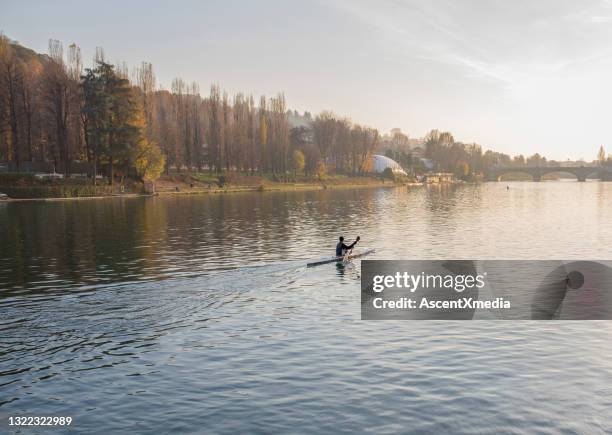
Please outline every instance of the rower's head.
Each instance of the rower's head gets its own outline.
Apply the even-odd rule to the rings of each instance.
[[[344,239],[341,235],[339,238],[340,243],[341,242],[345,241],[344,240]]]

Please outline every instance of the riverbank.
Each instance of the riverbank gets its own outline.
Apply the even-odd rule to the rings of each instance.
[[[192,194],[209,194],[249,192],[284,191],[342,189],[376,187],[389,187],[414,184],[420,184],[408,179],[391,180],[373,176],[357,176],[353,177],[340,175],[329,176],[322,179],[302,177],[292,177],[286,180],[275,180],[270,176],[233,174],[227,178],[223,176],[214,178],[203,174],[191,175],[176,174],[162,177],[156,182],[156,194],[161,195]]]
[[[155,182],[155,193],[145,193],[142,184],[133,182],[116,185],[112,187],[107,185],[92,186],[84,183],[84,180],[67,180],[41,181],[28,174],[20,176],[15,174],[2,174],[5,182],[0,184],[0,193],[6,193],[9,198],[0,202],[19,201],[50,201],[71,199],[84,200],[82,199],[124,198],[150,196],[217,194],[248,192],[298,191],[315,190],[391,187],[422,184],[407,178],[391,180],[375,176],[359,176],[353,177],[340,175],[328,176],[321,179],[302,177],[291,177],[285,180],[276,180],[271,176],[233,174],[215,177],[200,173],[194,174],[166,174]],[[11,184],[6,183],[7,179],[11,180]]]

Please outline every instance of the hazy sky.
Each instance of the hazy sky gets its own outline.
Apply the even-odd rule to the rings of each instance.
[[[328,1],[138,1],[130,0],[97,2],[2,0],[0,7],[0,28],[7,36],[44,53],[49,38],[80,44],[87,64],[97,46],[103,46],[110,61],[126,61],[131,67],[143,60],[153,62],[159,83],[168,88],[174,76],[199,82],[204,94],[213,80],[231,93],[240,90],[257,95],[285,91],[290,108],[314,112],[329,109],[385,132],[397,126],[412,137],[420,137],[433,128],[452,131],[456,139],[513,154],[541,152],[552,158],[594,158],[600,144],[612,152],[612,0],[480,1],[457,0],[389,1],[332,0]]]

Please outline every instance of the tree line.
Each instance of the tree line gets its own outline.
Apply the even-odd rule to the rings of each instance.
[[[217,174],[230,171],[240,171],[250,174],[272,174],[279,179],[300,172],[321,175],[327,171],[353,175],[370,171],[371,157],[377,148],[386,148],[385,154],[413,172],[426,171],[420,156],[432,162],[435,170],[455,173],[459,177],[485,173],[494,166],[541,166],[558,164],[537,153],[531,156],[512,156],[490,150],[484,151],[479,144],[457,142],[451,133],[433,130],[424,138],[421,155],[415,155],[414,146],[402,132],[395,132],[391,138],[382,138],[376,129],[357,124],[327,110],[313,117],[307,112],[302,117],[288,109],[284,93],[256,98],[240,92],[232,96],[213,83],[207,95],[201,95],[199,85],[176,77],[168,90],[158,87],[152,64],[144,62],[130,72],[125,64],[112,65],[106,61],[103,50],[97,48],[93,67],[84,68],[79,47],[72,43],[65,52],[60,41],[50,40],[47,55],[41,55],[0,35],[0,162],[10,161],[16,170],[29,170],[32,163],[49,162],[66,176],[86,168],[94,182],[98,174],[105,174],[111,183],[118,175],[152,179],[169,170],[206,171]],[[602,146],[597,157],[601,165],[611,165],[612,158],[606,156]],[[289,118],[302,120],[293,128]]]
[[[432,130],[425,138],[425,156],[435,162],[436,169],[445,172],[452,172],[459,177],[466,177],[472,174],[481,174],[487,171],[491,167],[497,165],[502,165],[511,158],[507,155],[489,150],[483,152],[482,147],[476,143],[466,144],[456,141],[450,132],[440,132],[437,130]]]
[[[463,143],[455,140],[454,136],[449,132],[443,132],[433,129],[422,139],[422,145],[417,147],[410,145],[408,137],[400,132],[395,132],[390,138],[386,138],[383,142],[386,149],[385,155],[395,160],[405,168],[414,173],[422,173],[430,170],[453,173],[458,178],[467,179],[474,175],[484,174],[494,166],[513,164],[513,159],[508,155],[490,150],[484,151],[480,145],[475,143]]]
[[[433,170],[453,173],[459,178],[467,179],[474,175],[485,174],[495,167],[518,167],[561,166],[560,161],[550,160],[538,153],[526,157],[521,154],[513,156],[491,150],[483,151],[482,147],[475,143],[464,143],[456,141],[451,133],[432,130],[423,138],[422,157],[429,160],[433,166]],[[423,166],[423,161],[414,155],[414,146],[411,147],[407,136],[400,132],[395,132],[392,137],[387,137],[381,142],[386,149],[385,155],[395,160],[406,168],[415,172],[424,172],[428,169]],[[597,155],[597,163],[601,166],[612,166],[612,155],[606,156],[605,149],[601,146]]]
[[[317,175],[327,170],[355,174],[367,170],[369,158],[378,144],[379,132],[328,112],[309,118],[308,126],[291,128],[286,100],[283,92],[271,98],[261,96],[257,103],[252,95],[237,93],[231,97],[214,83],[207,96],[201,96],[198,83],[174,79],[169,90],[158,88],[152,64],[144,62],[130,72],[125,64],[112,65],[106,61],[103,50],[98,47],[93,67],[84,68],[79,47],[72,43],[65,52],[60,41],[50,40],[48,54],[40,55],[2,36],[0,40],[0,161],[10,161],[17,170],[25,170],[31,162],[52,162],[66,177],[81,169],[74,169],[85,161],[95,184],[96,174],[105,174],[111,182],[118,176],[137,176],[143,178],[156,178],[161,172],[175,170],[222,172],[237,170],[251,174],[271,173],[281,176],[298,170]]]

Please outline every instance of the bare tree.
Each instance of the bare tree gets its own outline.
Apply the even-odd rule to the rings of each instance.
[[[259,153],[261,157],[260,160],[260,172],[267,172],[269,169],[269,165],[268,138],[268,118],[266,98],[265,96],[260,96],[259,115],[258,125],[259,135]]]
[[[231,161],[233,157],[233,153],[231,148],[230,115],[230,107],[229,102],[228,95],[225,91],[223,95],[221,107],[222,112],[221,123],[222,140],[225,160],[224,162],[226,171],[229,171],[231,167]]]
[[[284,94],[280,93],[277,97],[270,100],[271,111],[270,112],[270,129],[271,147],[275,157],[272,167],[274,173],[278,172],[285,173],[288,168],[288,163],[289,155],[288,151],[289,143],[289,125],[286,110],[286,104]]]
[[[143,109],[146,123],[146,133],[149,140],[153,140],[156,134],[155,103],[154,93],[156,90],[156,81],[152,63],[142,62],[139,68],[136,69],[135,74],[135,81],[141,92]]]
[[[250,173],[253,175],[257,168],[256,157],[256,134],[255,111],[254,100],[251,94],[248,99],[247,106],[248,113],[247,116],[247,133],[248,149],[249,165]]]
[[[61,42],[54,40],[49,40],[49,60],[45,66],[44,77],[44,82],[43,99],[45,107],[49,114],[52,127],[55,149],[54,156],[57,166],[58,160],[63,163],[64,174],[68,176],[70,172],[70,165],[71,155],[69,147],[68,136],[69,118],[71,109],[70,102],[70,78],[67,71],[63,56],[63,50]]]
[[[321,156],[324,161],[326,160],[334,143],[336,134],[336,116],[331,112],[324,111],[317,116],[312,124],[314,140],[315,144],[318,146]]]
[[[214,169],[217,173],[221,172],[224,159],[223,152],[221,118],[222,117],[221,113],[220,90],[218,85],[214,84],[210,88],[209,107],[209,126],[208,130],[209,134],[209,146],[210,150],[209,155],[210,166],[209,167],[211,171]]]
[[[21,80],[21,69],[18,64],[18,60],[14,54],[10,41],[4,35],[0,35],[0,66],[2,74],[0,76],[6,106],[8,115],[8,121],[10,129],[10,151],[6,153],[8,158],[12,157],[15,162],[18,170],[22,162],[21,148],[18,125],[18,112],[19,84]]]

